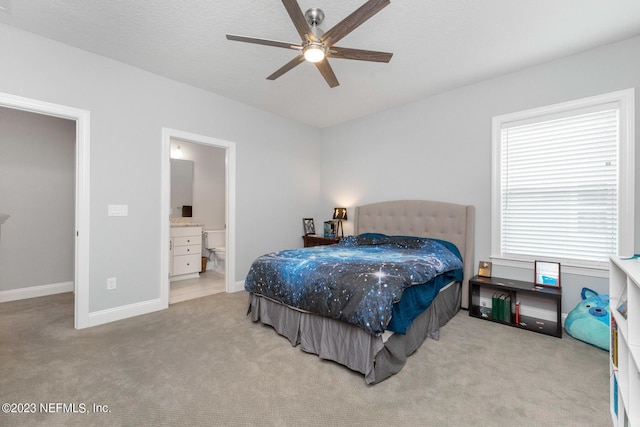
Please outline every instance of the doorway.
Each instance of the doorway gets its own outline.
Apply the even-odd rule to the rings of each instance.
[[[226,200],[226,149],[212,145],[198,144],[182,140],[171,139],[171,200],[171,247],[173,251],[171,262],[169,304],[180,302],[225,291]],[[183,237],[195,234],[201,237],[195,242]],[[174,234],[183,238],[173,238]]]
[[[23,111],[75,121],[75,231],[74,254],[74,279],[73,283],[74,297],[74,327],[78,329],[90,326],[89,319],[89,184],[89,112],[64,106],[12,95],[0,92],[0,107]]]
[[[177,302],[171,292],[172,284],[177,283],[170,280],[170,240],[169,231],[171,227],[172,210],[177,208],[171,205],[171,167],[170,162],[172,149],[183,143],[182,149],[186,151],[188,145],[200,152],[210,149],[222,155],[222,163],[224,167],[224,186],[222,190],[224,202],[224,211],[206,222],[205,227],[225,227],[225,245],[226,251],[224,269],[219,276],[224,278],[223,288],[225,292],[232,292],[235,282],[235,143],[218,139],[171,129],[163,128],[162,133],[162,194],[161,201],[162,205],[161,216],[161,275],[163,282],[161,292],[161,297],[163,305],[168,307],[170,302]],[[205,281],[199,281],[197,277],[186,280],[176,288],[194,285],[195,292],[191,295],[198,296],[199,289]],[[208,280],[216,275],[207,268],[207,272],[202,276]],[[193,205],[193,211],[197,212],[198,207]]]

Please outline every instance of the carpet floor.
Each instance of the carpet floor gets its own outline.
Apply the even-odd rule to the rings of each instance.
[[[73,329],[73,294],[62,294],[0,304],[0,401],[20,413],[0,413],[0,426],[90,426],[363,426],[610,426],[608,353],[565,335],[560,339],[476,319],[461,311],[441,331],[440,341],[428,340],[410,357],[402,372],[377,385],[367,386],[362,375],[293,347],[269,327],[252,323],[246,315],[248,294],[217,294],[172,305],[167,310],[82,330]]]

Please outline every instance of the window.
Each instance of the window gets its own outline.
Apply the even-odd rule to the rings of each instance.
[[[607,270],[609,255],[632,254],[634,246],[634,145],[633,124],[634,91],[630,90],[623,91],[497,117],[493,118],[493,196],[492,257],[500,264],[530,268],[534,260],[548,260],[560,262],[565,266],[587,269]]]

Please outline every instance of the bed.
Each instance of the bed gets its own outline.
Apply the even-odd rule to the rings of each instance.
[[[468,308],[468,280],[473,275],[474,225],[474,207],[450,203],[418,200],[402,200],[376,203],[355,207],[354,236],[348,236],[339,245],[311,248],[267,254],[255,260],[245,281],[245,288],[249,293],[248,313],[252,321],[273,327],[277,333],[287,338],[293,346],[300,346],[301,350],[317,355],[321,358],[334,361],[363,374],[367,384],[379,383],[400,371],[407,362],[407,358],[419,348],[427,338],[439,340],[439,331],[461,308]],[[297,306],[300,300],[306,301],[305,295],[285,296],[284,288],[299,289],[294,285],[279,282],[289,280],[292,272],[281,266],[281,272],[269,272],[265,266],[269,262],[283,263],[294,253],[296,258],[301,251],[313,258],[332,251],[333,259],[349,257],[351,246],[365,245],[369,251],[378,251],[368,247],[382,242],[386,246],[399,247],[403,250],[428,250],[447,255],[447,258],[421,263],[424,270],[416,274],[415,270],[411,270],[412,283],[394,284],[389,280],[389,286],[401,286],[393,289],[394,301],[391,319],[387,307],[380,313],[375,313],[375,323],[352,313],[360,311],[333,306],[338,291],[334,283],[328,292],[319,285],[304,293],[325,292],[332,301],[323,305],[323,310],[317,311],[314,304]],[[397,308],[423,291],[432,294],[413,315],[393,333],[386,328],[398,318],[404,317]],[[312,269],[316,274],[332,277],[337,270],[352,271],[334,263],[326,262],[327,271]],[[353,306],[355,300],[361,305],[370,306],[363,296],[349,294],[352,300],[345,302],[346,306]],[[448,255],[450,251],[462,260],[458,266]],[[348,269],[362,268],[359,264]],[[426,277],[429,284],[421,285]],[[415,304],[407,303],[416,311]],[[438,282],[435,292],[432,284]],[[358,319],[352,323],[352,316]],[[398,294],[403,296],[397,301]]]

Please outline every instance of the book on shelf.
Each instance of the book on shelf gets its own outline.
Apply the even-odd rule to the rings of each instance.
[[[613,365],[617,367],[618,365],[618,333],[617,324],[614,317],[611,315],[611,356]]]
[[[495,320],[499,320],[498,308],[499,302],[499,297],[497,293],[492,294],[492,301],[491,318]]]
[[[492,301],[491,316],[492,319],[511,323],[511,296],[508,294],[502,294],[494,293],[492,297]]]
[[[500,296],[501,300],[501,304],[502,312],[501,320],[506,322],[511,323],[511,298],[509,294],[504,294]]]
[[[520,301],[516,301],[515,306],[515,322],[516,324],[520,324]]]
[[[614,374],[613,381],[613,408],[616,418],[618,415],[618,388],[617,379],[615,375]]]

